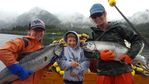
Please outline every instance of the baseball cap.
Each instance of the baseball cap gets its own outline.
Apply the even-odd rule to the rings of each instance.
[[[40,19],[35,19],[31,21],[30,26],[31,29],[40,28],[45,30],[45,23]]]
[[[90,16],[96,13],[101,13],[105,12],[105,9],[102,4],[98,3],[94,4],[93,4],[90,10]]]

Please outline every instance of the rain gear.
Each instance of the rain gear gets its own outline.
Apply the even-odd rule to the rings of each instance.
[[[24,55],[27,54],[28,54],[37,50],[41,49],[44,46],[41,44],[42,43],[38,41],[34,38],[30,36],[26,36],[22,38],[16,38],[15,40],[11,40],[7,42],[4,46],[0,48],[0,60],[7,66],[17,63],[17,61],[18,61],[22,58],[24,57],[19,57]],[[48,67],[45,68],[36,72],[35,73],[25,80],[17,80],[12,83],[13,84],[41,84],[40,81],[41,78],[43,73],[44,73],[45,70],[49,70],[47,69]],[[23,38],[27,39],[25,42],[23,39]],[[26,42],[27,40],[27,44]]]
[[[142,51],[143,47],[143,41],[140,36],[139,36],[124,26],[124,25],[113,22],[109,23],[108,24],[107,31],[103,31],[99,28],[94,28],[94,27],[92,28],[93,32],[93,40],[99,41],[103,41],[119,43],[120,44],[126,46],[124,40],[126,40],[131,43],[131,45],[129,49],[127,54],[133,59],[138,53]],[[131,66],[125,63],[123,63],[116,61],[110,60],[112,61],[107,61],[101,60],[99,59],[96,67],[97,71],[98,74],[103,75],[116,75],[127,72],[131,72],[132,71]],[[85,56],[89,58],[93,56],[93,55],[86,54]],[[94,56],[94,58],[97,58],[97,56]],[[96,65],[95,63],[94,65]]]
[[[131,73],[125,73],[118,75],[114,76],[110,76],[98,75],[97,78],[96,84],[134,84],[134,80],[132,76],[131,77]]]
[[[93,40],[96,41],[103,41],[119,43],[120,44],[126,46],[125,44],[125,40],[132,44],[131,45],[129,49],[128,47],[128,51],[127,55],[131,58],[135,58],[135,56],[141,52],[144,46],[143,45],[143,41],[140,36],[126,28],[126,26],[111,22],[112,23],[108,23],[107,30],[105,31],[103,31],[99,28],[92,27],[93,33],[92,31]],[[97,75],[97,83],[95,84],[134,84],[134,81],[131,73],[132,69],[130,65],[126,63],[124,63],[117,61],[112,60],[108,61],[103,61],[105,60],[98,59],[96,64],[92,64],[91,66],[92,66],[96,65]],[[89,58],[91,57],[97,59],[97,56],[100,57],[100,55],[93,55],[88,53],[88,54],[84,56],[87,56]],[[98,53],[97,51],[96,53]],[[94,68],[93,66],[92,68]]]
[[[77,37],[77,46],[75,48],[69,47],[71,46],[64,47],[64,50],[62,54],[62,57],[59,61],[60,67],[65,70],[64,77],[63,75],[64,80],[73,81],[77,82],[79,81],[83,81],[83,73],[89,66],[89,62],[87,58],[85,58],[83,50],[80,46],[80,40],[76,32],[72,31],[68,32],[64,35],[64,39],[66,42],[66,38],[67,34],[72,33],[76,35]],[[70,63],[73,61],[77,61],[79,64],[79,66],[75,68],[72,68],[70,65]],[[73,77],[69,74],[72,72],[74,72],[78,75],[74,77]]]

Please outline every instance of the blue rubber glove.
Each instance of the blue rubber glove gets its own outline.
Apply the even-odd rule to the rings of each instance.
[[[32,71],[28,71],[26,70],[18,64],[13,64],[9,66],[6,67],[10,70],[11,74],[12,73],[16,75],[17,75],[20,80],[24,80],[28,78],[33,72]]]

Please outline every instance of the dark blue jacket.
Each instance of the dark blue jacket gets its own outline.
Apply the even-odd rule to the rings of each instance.
[[[140,36],[139,36],[135,33],[124,26],[124,25],[112,22],[107,24],[109,25],[108,26],[106,31],[105,32],[103,31],[99,28],[92,27],[91,29],[93,30],[92,35],[93,38],[91,38],[95,41],[102,41],[115,42],[120,44],[126,46],[125,44],[125,40],[129,42],[131,45],[128,51],[128,55],[133,59],[141,50],[142,52],[143,46],[143,41]],[[98,74],[107,75],[115,75],[120,74],[126,72],[130,72],[132,71],[131,66],[125,63],[121,63],[117,61],[104,61],[99,59],[96,67],[97,71]],[[86,52],[86,53],[85,57],[86,56],[89,58],[97,58],[97,55],[91,55],[91,54]]]

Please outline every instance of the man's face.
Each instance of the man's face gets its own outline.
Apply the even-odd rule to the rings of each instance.
[[[67,43],[70,47],[74,47],[73,48],[77,46],[77,43],[76,38],[72,37],[68,37],[67,39]]]
[[[102,13],[97,13],[92,15],[91,17],[92,19],[96,24],[97,25],[101,27],[102,27],[102,24],[103,26],[106,22],[106,12]]]
[[[33,29],[32,29],[29,31],[29,35],[33,37],[39,41],[43,39],[45,32],[45,30],[41,28],[35,28]]]

